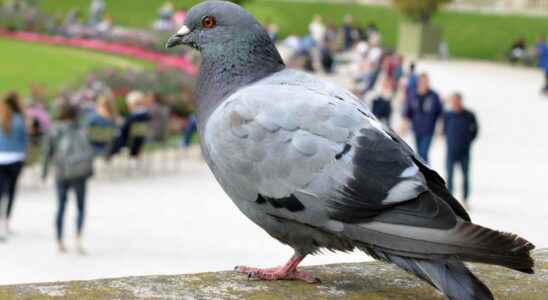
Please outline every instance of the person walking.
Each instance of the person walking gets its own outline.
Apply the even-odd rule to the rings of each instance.
[[[15,200],[17,186],[17,182],[23,168],[26,157],[27,145],[27,134],[23,114],[18,95],[14,91],[1,98],[0,105],[0,208],[4,207],[2,200],[6,197],[7,201],[6,210],[0,213],[0,241],[5,240],[10,231],[10,220]]]
[[[55,181],[58,203],[58,207],[55,224],[58,248],[60,253],[65,253],[67,250],[64,243],[63,229],[65,210],[68,198],[68,192],[73,189],[76,195],[77,206],[76,243],[77,251],[81,254],[86,254],[82,245],[82,237],[85,214],[87,185],[87,181],[93,174],[93,166],[94,150],[83,130],[80,128],[78,120],[78,108],[69,104],[63,104],[60,109],[59,117],[60,123],[52,129],[47,136],[44,149],[43,180],[47,177],[50,162],[55,163]]]
[[[406,77],[405,90],[404,97],[404,101],[410,101],[409,99],[415,96],[417,91],[418,76],[416,73],[416,65],[413,61],[409,66],[409,70],[408,73]]]
[[[322,17],[319,15],[315,15],[312,21],[309,25],[309,32],[310,36],[314,39],[314,41],[317,47],[318,46],[323,43],[325,36],[326,32],[326,28],[322,21]]]
[[[543,70],[544,76],[544,83],[541,92],[546,95],[548,94],[548,44],[544,36],[540,36],[537,42],[536,47],[536,53],[538,57],[538,67]]]
[[[343,50],[347,51],[351,49],[353,45],[353,40],[352,33],[354,29],[353,22],[353,17],[350,15],[346,15],[345,17],[344,15],[343,23],[341,28],[343,45]]]
[[[469,176],[470,178],[470,157],[471,147],[478,134],[479,128],[475,115],[463,106],[463,96],[459,93],[455,93],[449,98],[450,110],[444,114],[444,134],[446,139],[447,149],[447,157],[446,161],[448,190],[453,194],[453,178],[455,165],[459,164],[461,168],[463,176],[463,202],[466,208],[468,208],[468,199],[470,191]]]
[[[189,116],[186,128],[184,129],[183,134],[182,145],[183,143],[184,148],[188,149],[191,146],[192,140],[193,135],[197,132],[197,126],[198,122],[197,121],[196,114],[194,113]]]
[[[385,78],[382,83],[382,87],[381,90],[377,96],[373,98],[371,106],[371,111],[382,123],[388,127],[392,127],[391,126],[392,104],[391,104],[393,97],[394,93],[393,93],[391,81],[389,79]]]
[[[431,89],[428,75],[424,73],[419,76],[417,86],[417,92],[405,102],[404,111],[404,121],[402,124],[402,135],[406,134],[411,124],[413,132],[415,136],[416,145],[416,149],[419,155],[425,162],[429,163],[428,155],[435,131],[438,120],[442,117],[443,109],[439,95]]]

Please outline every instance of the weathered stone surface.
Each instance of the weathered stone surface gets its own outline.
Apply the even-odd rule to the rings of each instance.
[[[0,300],[15,299],[30,299],[34,300],[51,299],[76,299],[80,300],[111,299],[262,299],[296,299],[300,300],[335,299],[366,299],[370,300],[387,299],[441,299],[440,295],[427,285],[391,265],[376,262],[372,263],[339,264],[304,268],[316,274],[323,280],[322,284],[312,285],[299,282],[280,281],[274,282],[264,282],[247,279],[244,275],[233,272],[208,273],[174,276],[153,276],[58,283],[32,284],[0,287]],[[537,262],[535,275],[528,275],[498,267],[482,265],[471,265],[472,270],[492,289],[497,299],[513,299],[548,300],[548,249],[536,251],[534,256]]]

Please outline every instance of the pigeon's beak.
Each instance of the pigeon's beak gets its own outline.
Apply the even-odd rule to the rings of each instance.
[[[183,25],[179,31],[168,39],[165,46],[167,48],[172,48],[179,45],[186,44],[189,42],[185,40],[187,39],[186,38],[191,31],[190,30],[187,26]]]

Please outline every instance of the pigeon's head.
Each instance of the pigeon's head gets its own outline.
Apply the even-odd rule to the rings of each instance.
[[[205,1],[191,8],[186,17],[183,25],[178,32],[169,39],[166,44],[167,49],[180,45],[186,45],[203,52],[206,50],[213,48],[221,51],[227,47],[244,42],[249,43],[265,34],[264,30],[254,17],[241,7],[233,3],[226,1],[210,0],[212,1]]]

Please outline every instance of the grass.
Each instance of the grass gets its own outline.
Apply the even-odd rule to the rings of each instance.
[[[468,13],[444,11],[435,16],[433,22],[442,27],[452,56],[465,58],[488,59],[500,59],[511,43],[517,36],[523,36],[532,44],[538,35],[548,33],[548,18],[507,15],[490,15],[478,13]],[[398,29],[400,17],[398,13],[389,7],[348,4],[323,3],[292,1],[252,0],[245,7],[263,22],[269,20],[279,25],[281,37],[293,33],[303,34],[307,32],[308,24],[313,15],[320,14],[324,17],[326,23],[340,23],[344,14],[352,14],[357,24],[364,25],[372,21],[378,25],[383,35],[383,41],[386,46],[395,47],[397,42]],[[149,27],[157,16],[156,10],[163,4],[165,0],[106,0],[109,12],[117,23],[130,26]],[[41,0],[40,4],[42,8],[52,12],[65,12],[74,7],[78,7],[84,14],[88,13],[90,0]],[[189,7],[200,1],[194,0],[180,0],[175,2],[178,7]]]
[[[443,28],[444,32],[444,37],[448,43],[451,55],[460,57],[493,60],[503,58],[504,52],[508,50],[511,44],[517,37],[522,36],[526,39],[529,45],[533,45],[538,36],[548,34],[548,17],[534,17],[511,15],[490,15],[474,13],[454,12],[449,12],[445,11],[440,13],[434,18],[433,22]]]
[[[4,39],[0,39],[0,64],[1,68],[0,75],[0,94],[9,90],[15,90],[24,95],[28,94],[28,87],[30,83],[47,83],[49,93],[55,93],[65,84],[80,78],[90,71],[99,68],[109,67],[124,68],[137,68],[152,67],[152,64],[111,55],[77,49],[53,46],[48,46]]]

